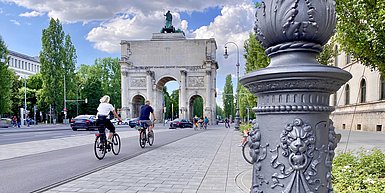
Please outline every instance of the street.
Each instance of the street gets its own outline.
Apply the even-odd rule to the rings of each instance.
[[[45,187],[50,185],[77,178],[129,159],[180,139],[194,134],[193,129],[185,129],[171,130],[166,127],[156,127],[155,140],[153,147],[147,146],[143,149],[139,147],[137,135],[137,131],[128,127],[123,127],[119,126],[116,131],[121,135],[122,141],[122,146],[120,154],[116,156],[111,153],[107,153],[106,157],[100,161],[96,159],[93,150],[93,143],[94,135],[88,131],[80,131],[74,132],[70,130],[35,132],[1,134],[0,140],[4,144],[9,143],[6,145],[1,145],[2,150],[0,155],[1,159],[0,163],[2,170],[2,174],[0,177],[0,192],[14,193],[23,192],[31,192]],[[25,154],[12,153],[13,146],[19,146],[20,149],[25,148],[25,152],[33,151],[35,147],[35,153]],[[85,145],[68,145],[72,139],[74,144],[79,144],[78,139],[84,140]],[[40,135],[45,136],[43,140],[33,138]],[[54,145],[49,145],[52,140],[60,144]],[[9,137],[19,137],[14,141]]]
[[[151,192],[170,187],[174,190],[206,190],[210,191],[214,188],[218,188],[218,192],[245,192],[250,187],[252,166],[244,161],[241,153],[241,149],[238,145],[242,135],[232,128],[226,129],[223,124],[218,126],[210,126],[207,131],[195,131],[191,128],[181,129],[168,129],[168,126],[157,125],[155,132],[155,141],[153,146],[147,146],[143,149],[138,146],[138,132],[134,129],[124,126],[117,126],[117,130],[122,140],[122,146],[120,154],[116,156],[109,152],[103,160],[96,160],[93,150],[94,134],[88,131],[73,131],[68,128],[59,126],[54,129],[44,128],[28,130],[24,128],[21,132],[6,132],[0,129],[0,141],[2,141],[0,155],[0,162],[2,173],[0,177],[0,192],[14,193],[25,192],[42,192],[46,191],[59,192],[65,192],[81,190],[92,192],[100,187],[107,192],[110,188],[110,178],[115,179],[116,188],[124,188],[131,191],[140,190]],[[355,151],[361,148],[367,149],[378,148],[384,150],[385,134],[370,132],[362,132],[343,130],[335,130],[342,135],[341,141],[338,145],[336,152],[342,152],[346,149]],[[149,182],[145,178],[150,175],[155,181]],[[190,185],[182,186],[179,179]],[[94,183],[99,183],[98,187],[94,187]],[[221,176],[217,172],[222,172]]]

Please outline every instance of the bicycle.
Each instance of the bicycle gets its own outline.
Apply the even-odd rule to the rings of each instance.
[[[154,133],[153,131],[150,133],[147,132],[148,126],[149,125],[145,122],[139,121],[139,125],[138,130],[140,130],[139,137],[139,144],[141,148],[144,148],[147,142],[151,147],[153,145],[154,139]]]
[[[112,139],[112,143],[107,141],[106,133],[104,131],[103,133],[97,132],[99,133],[95,133],[96,139],[95,137],[94,147],[94,151],[96,158],[100,160],[104,158],[108,150],[109,153],[112,149],[112,151],[114,155],[118,155],[120,152],[121,147],[121,143],[120,136],[116,133],[113,134]],[[101,126],[97,127],[100,128],[100,127]]]
[[[247,163],[253,164],[254,163],[253,159],[251,155],[251,149],[252,151],[251,147],[252,143],[250,141],[250,137],[248,134],[247,140],[242,146],[242,153],[243,157]]]

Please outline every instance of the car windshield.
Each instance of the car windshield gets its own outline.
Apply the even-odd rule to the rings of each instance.
[[[174,119],[173,122],[179,122],[181,120],[177,119]]]

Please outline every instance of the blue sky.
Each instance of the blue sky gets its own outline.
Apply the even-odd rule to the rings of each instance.
[[[173,15],[173,25],[185,31],[187,38],[215,38],[217,43],[217,59],[219,66],[217,80],[217,88],[219,95],[217,102],[220,106],[222,102],[220,94],[223,89],[226,75],[233,74],[233,83],[236,83],[236,47],[229,45],[228,51],[230,55],[226,61],[223,57],[224,44],[229,41],[235,42],[239,46],[241,70],[243,75],[244,64],[243,53],[244,53],[243,44],[254,27],[255,11],[254,5],[256,0],[210,0],[200,1],[154,0],[150,1],[136,0],[97,1],[91,0],[70,1],[66,0],[0,0],[0,34],[7,45],[8,49],[31,56],[38,56],[41,49],[41,36],[42,30],[48,27],[50,17],[57,18],[62,22],[64,32],[70,35],[77,50],[78,64],[93,64],[96,58],[107,57],[120,57],[120,40],[143,39],[150,39],[153,33],[159,31],[164,21],[164,13],[169,9]],[[167,84],[171,88],[177,88],[176,84]]]

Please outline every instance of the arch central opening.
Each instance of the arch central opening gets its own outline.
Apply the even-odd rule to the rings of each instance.
[[[156,85],[158,90],[162,90],[162,102],[160,106],[161,109],[162,107],[162,116],[165,123],[180,117],[179,116],[180,111],[179,113],[180,91],[180,85],[178,81],[175,78],[171,77],[165,77],[158,81],[157,85]]]

